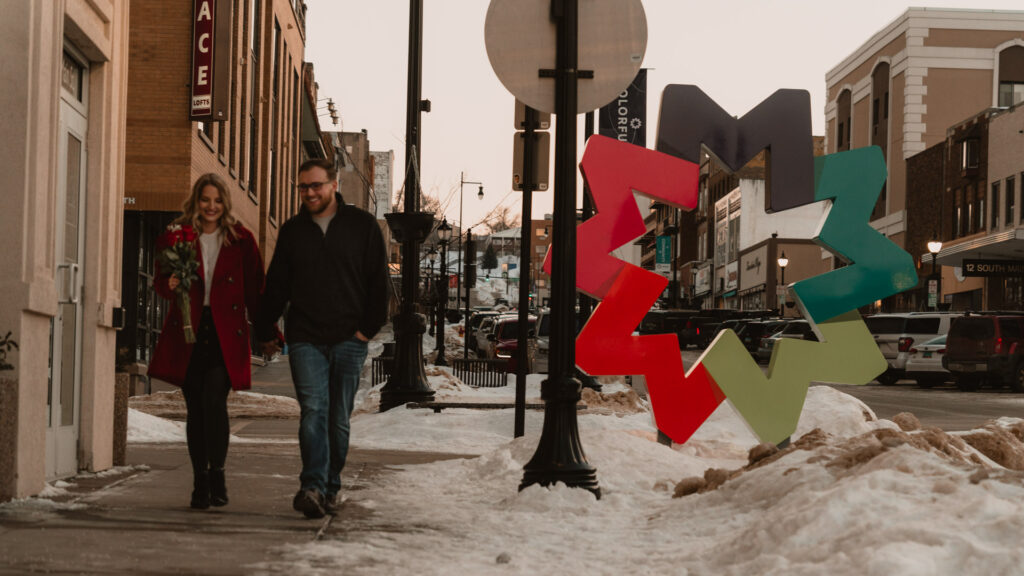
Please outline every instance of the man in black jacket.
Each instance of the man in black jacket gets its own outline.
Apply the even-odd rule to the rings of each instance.
[[[293,507],[309,518],[319,518],[336,509],[341,474],[349,447],[350,417],[369,341],[386,321],[388,291],[387,284],[386,251],[382,235],[373,215],[345,203],[337,192],[337,173],[331,162],[315,158],[304,163],[299,169],[297,186],[304,208],[282,226],[267,274],[261,312],[256,328],[265,356],[279,349],[274,325],[288,305],[285,323],[291,373],[301,411],[299,438],[303,467],[300,477],[301,487],[293,501]]]

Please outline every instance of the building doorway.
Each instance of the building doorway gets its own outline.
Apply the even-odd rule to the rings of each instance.
[[[83,60],[65,49],[62,63],[57,186],[55,208],[55,235],[57,314],[51,322],[49,365],[46,479],[65,477],[77,473],[80,414],[82,347],[82,306],[85,202],[86,194],[86,157],[88,69]]]

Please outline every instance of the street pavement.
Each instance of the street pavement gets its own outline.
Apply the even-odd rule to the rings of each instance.
[[[230,502],[226,507],[195,511],[189,507],[192,473],[185,444],[128,444],[127,468],[123,473],[98,477],[83,476],[72,480],[66,494],[50,498],[11,502],[0,506],[0,574],[258,574],[260,564],[280,562],[287,547],[323,538],[343,538],[346,524],[365,522],[371,511],[343,504],[338,516],[309,521],[290,507],[302,465],[297,440],[298,419],[232,420],[232,433],[243,440],[231,444],[226,469]],[[342,479],[344,495],[378,481],[396,466],[460,457],[456,454],[364,450],[352,449]],[[254,369],[254,391],[292,395],[285,361]]]

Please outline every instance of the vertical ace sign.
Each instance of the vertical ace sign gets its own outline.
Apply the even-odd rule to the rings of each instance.
[[[206,121],[226,121],[225,110],[228,99],[228,87],[230,80],[228,68],[231,15],[231,3],[225,0],[194,0],[193,21],[190,119]]]

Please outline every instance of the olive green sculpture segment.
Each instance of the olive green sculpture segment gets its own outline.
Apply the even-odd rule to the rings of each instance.
[[[886,369],[887,363],[858,312],[854,310],[815,325],[821,342],[779,338],[775,346],[767,373],[763,373],[732,330],[723,330],[700,359],[728,400],[762,442],[781,443],[794,433],[804,404],[809,383],[815,381],[861,385],[869,382]]]

